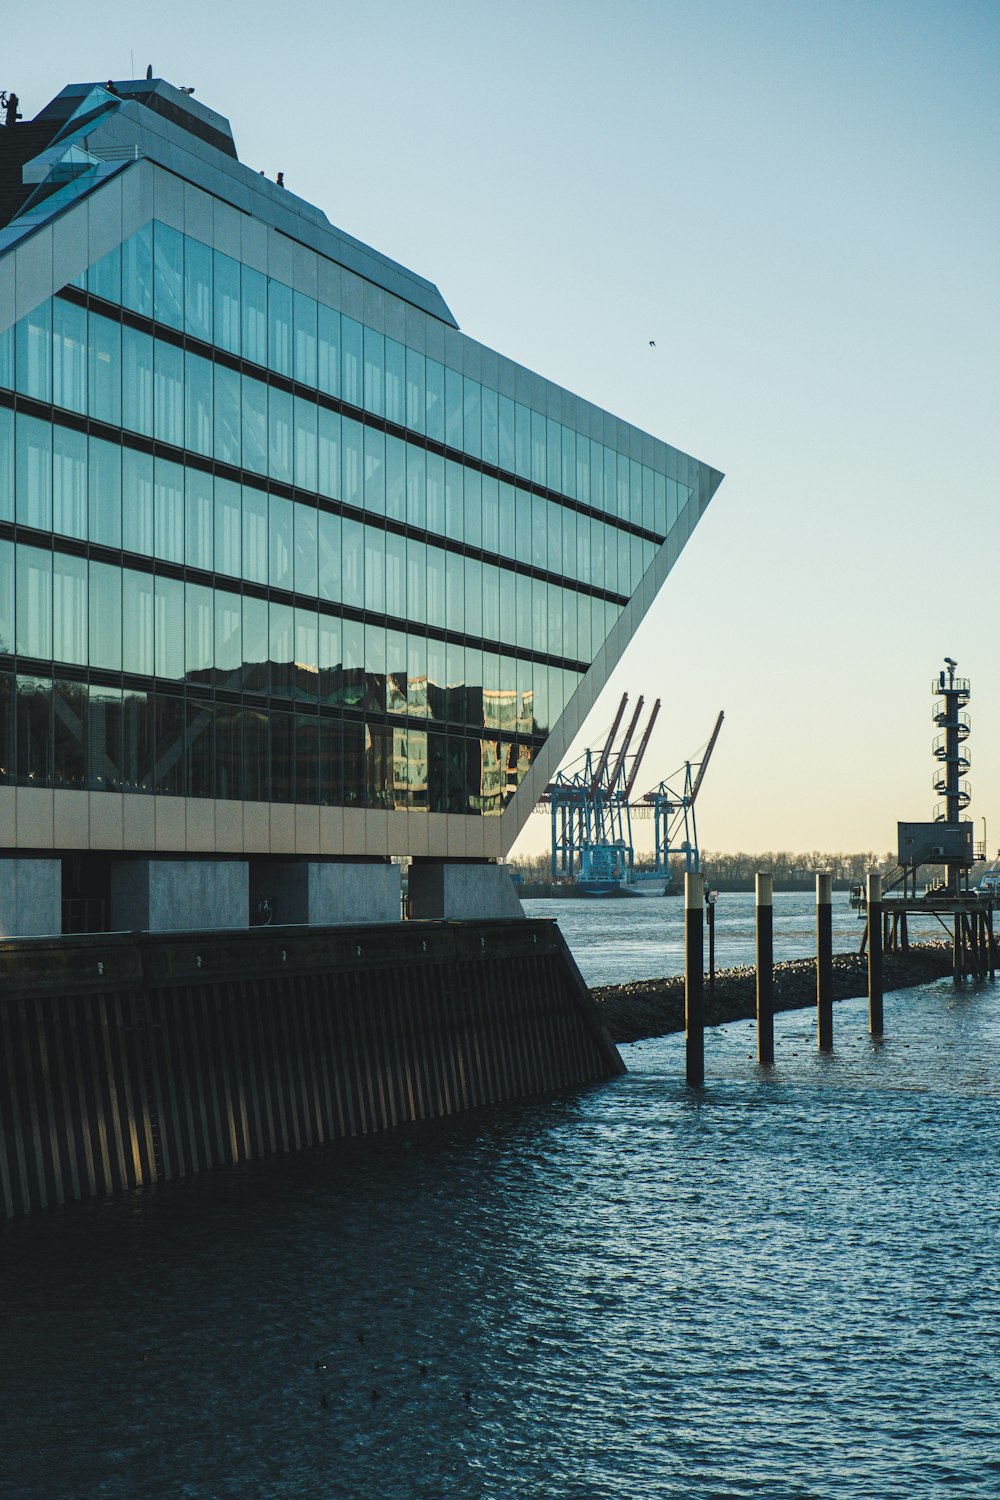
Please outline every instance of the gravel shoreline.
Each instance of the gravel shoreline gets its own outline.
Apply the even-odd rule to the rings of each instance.
[[[684,1030],[684,976],[676,976],[592,988],[591,993],[615,1042],[627,1042]],[[756,1016],[756,974],[753,965],[716,970],[714,996],[710,998],[705,985],[705,1019],[708,1026]],[[882,962],[885,992],[927,982],[951,974],[951,947],[944,942],[912,945],[907,954],[886,953]],[[816,999],[815,959],[807,958],[774,964],[774,1006],[776,1011],[813,1007]],[[867,958],[856,953],[834,955],[833,962],[834,1001],[867,995]]]

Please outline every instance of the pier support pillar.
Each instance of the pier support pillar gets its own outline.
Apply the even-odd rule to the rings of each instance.
[[[62,861],[58,858],[0,858],[0,937],[48,936],[61,934]]]
[[[756,877],[756,1011],[759,1064],[774,1064],[773,1004],[773,877],[771,873],[757,872]]]
[[[868,966],[869,1031],[872,1036],[882,1037],[883,1033],[883,916],[881,875],[869,871],[867,883],[867,942]]]
[[[478,920],[498,918],[524,918],[524,911],[506,865],[471,861],[438,861],[417,858],[411,862],[408,878],[409,916],[414,919]]]
[[[261,925],[350,925],[399,921],[401,916],[401,868],[385,860],[300,860],[253,860],[250,869],[250,920]]]
[[[111,918],[114,931],[169,931],[247,928],[249,910],[249,881],[247,861],[241,861],[156,858],[115,860],[111,866]]]
[[[703,877],[699,872],[686,872],[685,877],[685,1010],[686,1082],[688,1086],[701,1087],[704,1082],[704,910]]]
[[[817,989],[817,1037],[819,1051],[831,1051],[833,1046],[833,977],[832,954],[832,903],[833,875],[827,871],[816,875],[816,936],[817,948],[816,967]]]

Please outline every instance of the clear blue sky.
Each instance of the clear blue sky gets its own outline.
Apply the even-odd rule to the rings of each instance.
[[[65,83],[155,70],[230,117],[242,158],[324,208],[333,222],[437,281],[464,331],[727,472],[727,478],[579,742],[597,741],[623,689],[665,702],[642,780],[652,784],[702,745],[721,706],[728,717],[699,809],[706,848],[888,849],[899,817],[931,816],[930,680],[947,652],[973,680],[973,814],[1000,846],[1000,522],[997,457],[1000,326],[1000,4],[991,0],[665,0],[661,3],[378,3],[104,4],[89,17],[61,0],[5,16],[4,87],[17,89],[28,117]],[[548,828],[536,818],[521,847],[543,847]]]

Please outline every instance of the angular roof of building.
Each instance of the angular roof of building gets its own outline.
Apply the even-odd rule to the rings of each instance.
[[[0,130],[0,254],[136,160],[147,158],[454,328],[459,325],[434,284],[332,225],[321,210],[240,162],[228,120],[163,79],[116,81],[113,93],[103,84],[75,84],[63,89],[34,119]]]

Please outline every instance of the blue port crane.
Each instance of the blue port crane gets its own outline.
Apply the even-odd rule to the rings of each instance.
[[[645,702],[640,696],[620,743],[618,739],[629,700],[624,693],[609,732],[600,750],[586,749],[579,760],[553,778],[538,804],[551,810],[551,879],[574,880],[580,883],[630,883],[634,878],[635,859],[631,824],[632,814],[655,819],[655,875],[670,879],[670,855],[683,854],[687,870],[700,869],[694,806],[724,718],[721,712],[701,759],[685,762],[683,769],[635,802],[631,799],[661,704],[657,699],[637,746],[632,749]]]
[[[700,760],[690,760],[668,781],[661,782],[658,787],[644,795],[642,803],[651,809],[655,822],[655,873],[670,877],[670,855],[683,855],[686,872],[699,872],[700,856],[696,829],[695,803],[724,720],[724,714],[721,710]],[[681,775],[683,779],[678,789],[678,779]]]

